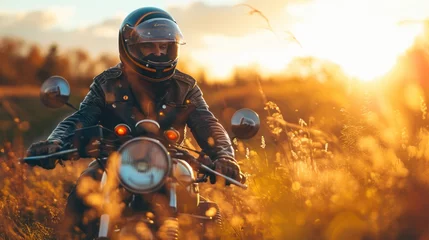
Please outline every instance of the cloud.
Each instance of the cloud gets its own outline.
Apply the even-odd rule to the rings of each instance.
[[[0,15],[0,26],[3,31],[26,31],[35,28],[42,30],[48,29],[54,26],[57,22],[57,16],[53,13],[49,11],[32,11],[34,12],[12,14],[8,13],[4,13]]]
[[[86,49],[93,54],[97,54],[104,52],[117,53],[117,36],[120,24],[126,14],[118,12],[111,18],[92,25],[71,29],[61,28],[63,22],[73,16],[75,8],[57,8],[59,7],[45,10],[38,10],[30,12],[18,13],[5,13],[0,12],[0,36],[14,36],[23,38],[31,42],[36,42],[46,46],[52,43],[56,43],[60,46],[60,50],[64,48],[81,48]],[[174,17],[178,23],[185,37],[187,44],[183,52],[190,51],[191,49],[208,47],[203,38],[208,35],[214,36],[239,37],[248,35],[267,27],[265,20],[259,16],[249,14],[251,9],[245,6],[217,5],[210,5],[199,2],[194,2],[189,4],[186,8],[180,7],[171,7],[167,9]],[[280,0],[271,0],[269,4],[264,4],[259,0],[247,0],[245,3],[251,4],[265,13],[271,18],[275,19],[279,9],[284,9],[285,2]]]
[[[69,30],[63,30],[57,26],[61,20],[58,16],[58,10],[55,15],[51,9],[45,11],[36,11],[25,13],[0,13],[0,36],[9,36],[22,38],[31,43],[37,43],[43,46],[47,46],[54,43],[59,45],[60,49],[75,48],[81,48],[86,50],[93,54],[98,54],[104,52],[114,53],[117,48],[117,42],[116,40],[119,26],[122,20],[117,17],[105,20],[99,23],[88,26],[84,28],[80,28]]]
[[[269,31],[267,22],[263,15],[267,18],[276,32],[282,32],[286,31],[294,19],[289,19],[285,11],[286,4],[306,3],[312,0],[292,0],[288,1],[280,0],[268,0],[264,1],[258,0],[248,0],[236,5],[211,5],[200,2],[194,2],[185,8],[181,7],[171,7],[167,10],[173,15],[180,27],[188,44],[198,48],[207,47],[202,40],[206,35],[210,35],[214,36],[219,35],[226,37],[241,37],[250,35],[260,30]],[[261,12],[262,16],[253,12],[251,7]]]
[[[89,35],[93,35],[98,37],[111,38],[117,38],[118,36],[119,27],[122,22],[122,18],[120,17],[114,17],[116,18],[109,19],[102,22],[98,24],[90,26],[82,31]]]
[[[184,35],[186,41],[191,43],[192,45],[201,43],[200,41],[204,35],[208,34],[213,35],[242,36],[252,32],[257,28],[262,28],[266,26],[263,20],[253,16],[248,16],[249,9],[241,6],[210,6],[201,2],[197,2],[186,8],[173,7],[168,10],[172,14],[179,25]]]
[[[3,31],[7,31],[13,29],[24,31],[30,28],[34,28],[42,30],[46,30],[51,29],[61,24],[71,18],[75,13],[75,7],[52,7],[47,9],[22,12],[9,13],[7,12],[0,12],[0,27],[3,28]]]

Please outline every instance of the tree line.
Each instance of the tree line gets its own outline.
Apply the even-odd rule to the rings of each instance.
[[[91,57],[89,53],[81,49],[69,50],[61,53],[57,44],[52,43],[45,52],[38,44],[27,44],[24,40],[15,38],[5,37],[0,40],[0,85],[38,85],[52,75],[59,75],[68,79],[71,85],[77,87],[89,85],[93,77],[98,74],[103,70],[114,65],[119,61],[117,56],[106,54],[99,55],[98,57]]]

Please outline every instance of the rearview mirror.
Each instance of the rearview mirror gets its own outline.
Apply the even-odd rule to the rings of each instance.
[[[50,108],[59,108],[65,105],[70,106],[76,110],[77,109],[71,106],[68,102],[70,95],[70,86],[67,80],[60,76],[52,76],[47,79],[42,85],[40,91],[40,99],[42,103],[46,106]]]
[[[260,120],[258,114],[254,111],[250,109],[246,108],[244,108],[239,110],[234,113],[231,120],[232,132],[234,133],[235,137],[242,139],[249,139],[256,135],[259,130],[260,126]]]

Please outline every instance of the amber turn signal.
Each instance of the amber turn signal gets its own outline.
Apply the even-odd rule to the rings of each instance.
[[[176,142],[178,141],[180,137],[180,133],[176,130],[174,129],[171,129],[164,131],[164,135],[169,141]]]
[[[118,124],[114,129],[116,135],[119,136],[125,136],[129,134],[130,134],[131,130],[129,126],[125,124]]]

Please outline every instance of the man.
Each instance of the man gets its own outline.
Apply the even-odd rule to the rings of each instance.
[[[234,158],[234,152],[229,138],[225,130],[209,110],[200,90],[193,78],[188,75],[176,70],[180,46],[184,44],[181,32],[173,18],[166,12],[158,8],[147,7],[136,10],[127,16],[121,26],[119,33],[119,49],[121,63],[105,71],[96,77],[90,87],[90,91],[80,105],[80,109],[60,123],[46,140],[32,145],[28,151],[28,156],[47,154],[57,151],[69,143],[65,141],[76,129],[100,124],[107,128],[112,129],[118,124],[125,123],[134,131],[136,122],[142,119],[150,119],[155,120],[159,123],[161,130],[175,128],[180,134],[180,141],[184,139],[186,125],[190,128],[196,140],[203,150],[213,161],[215,169],[236,180],[240,180],[240,169]],[[76,213],[71,222],[82,222],[83,211],[88,208],[74,190],[68,198],[66,213]],[[89,167],[81,175],[80,179],[89,176],[98,180],[101,176],[98,164],[91,163]],[[50,170],[56,166],[56,159],[39,165]]]

